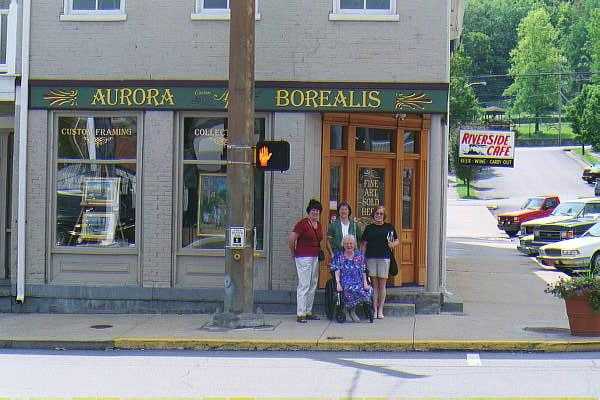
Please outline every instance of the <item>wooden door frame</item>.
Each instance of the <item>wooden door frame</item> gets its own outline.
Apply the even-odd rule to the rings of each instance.
[[[427,228],[429,137],[432,117],[428,114],[406,114],[324,113],[322,122],[322,165],[321,196],[324,211],[321,217],[321,222],[324,227],[328,227],[329,205],[329,171],[332,161],[338,157],[344,159],[343,186],[342,192],[352,208],[356,211],[356,160],[388,160],[391,164],[391,197],[387,212],[392,211],[394,215],[388,215],[388,219],[398,230],[402,227],[401,180],[404,160],[415,160],[414,195],[413,220],[414,238],[414,284],[425,286],[427,278]],[[355,151],[356,130],[358,126],[397,130],[395,153],[382,153],[360,152]],[[330,150],[330,128],[334,125],[345,126],[347,137],[345,150]],[[404,131],[418,131],[418,153],[414,154],[404,153]],[[390,283],[398,286],[403,283],[400,274],[394,278],[390,278]],[[400,260],[400,247],[394,250],[397,261]]]

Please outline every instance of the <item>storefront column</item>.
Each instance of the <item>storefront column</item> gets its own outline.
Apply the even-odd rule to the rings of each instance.
[[[446,202],[447,198],[448,130],[440,114],[433,114],[431,120],[431,130],[429,144],[429,191],[428,214],[428,228],[427,281],[426,288],[428,292],[440,292],[445,288],[446,274]]]
[[[172,112],[158,111],[145,112],[143,143],[143,161],[142,170],[138,170],[138,176],[142,176],[142,189],[143,197],[141,219],[142,223],[141,248],[142,283],[144,287],[172,287],[172,242],[171,238],[173,217],[173,168],[174,118]]]

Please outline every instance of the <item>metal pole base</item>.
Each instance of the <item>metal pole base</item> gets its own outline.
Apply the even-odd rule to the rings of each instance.
[[[248,313],[236,314],[228,312],[221,312],[213,315],[212,325],[218,327],[231,329],[252,328],[265,327],[266,323],[263,313]]]

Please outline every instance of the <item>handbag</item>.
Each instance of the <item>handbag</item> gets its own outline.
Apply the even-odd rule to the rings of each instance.
[[[325,260],[325,254],[323,250],[321,250],[323,249],[319,250],[318,258],[318,262],[319,261],[321,262]]]
[[[318,261],[321,262],[325,260],[325,254],[323,250],[321,249],[320,248],[318,255]],[[309,224],[310,228],[312,228],[315,233],[315,237],[318,237],[317,230]]]
[[[398,268],[395,257],[393,253],[391,253],[390,259],[389,272],[389,276],[391,276],[393,277],[397,275],[399,271],[398,272]]]
[[[390,254],[390,262],[388,275],[393,277],[397,275],[399,271],[398,270],[398,266],[393,252],[391,248],[388,245],[388,247]]]

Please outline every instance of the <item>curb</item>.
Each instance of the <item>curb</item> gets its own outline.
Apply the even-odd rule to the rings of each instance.
[[[154,338],[124,337],[111,340],[54,340],[48,339],[0,340],[0,348],[21,349],[74,350],[186,350],[209,351],[323,351],[346,352],[392,352],[463,351],[494,352],[593,352],[600,351],[600,340],[575,341],[511,340],[367,340],[254,340],[175,338]]]

